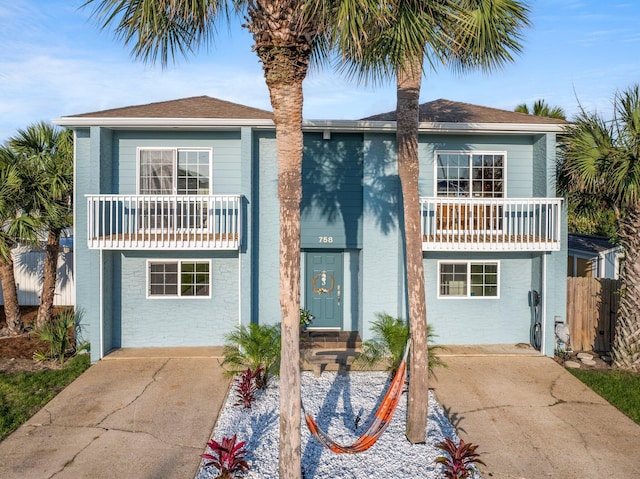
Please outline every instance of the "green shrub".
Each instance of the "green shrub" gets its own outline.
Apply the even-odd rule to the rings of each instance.
[[[300,308],[300,325],[301,329],[305,329],[311,323],[314,318],[312,314],[307,310],[302,308]]]
[[[47,351],[41,351],[34,353],[34,359],[38,360],[57,359],[62,365],[67,357],[73,356],[76,352],[75,335],[76,326],[79,322],[81,317],[81,313],[77,313],[72,309],[66,309],[52,318],[51,322],[45,323],[42,328],[36,331],[39,338],[43,341],[47,342],[49,346]]]
[[[281,331],[280,324],[270,325],[252,323],[248,326],[241,325],[233,332],[226,336],[226,344],[223,351],[224,357],[222,365],[230,368],[226,371],[230,375],[235,375],[250,368],[254,371],[259,368],[263,368],[261,372],[256,378],[256,386],[260,389],[264,389],[267,385],[270,374],[278,375],[281,351]]]
[[[401,362],[409,334],[409,325],[402,319],[393,317],[385,313],[376,313],[377,320],[372,323],[371,329],[374,334],[374,338],[362,343],[362,352],[354,364],[366,367],[371,367],[385,360],[389,363],[389,371],[394,375]],[[443,347],[430,345],[428,353],[429,371],[433,374],[433,369],[438,366],[446,367],[445,363],[437,356],[437,351]],[[427,325],[427,337],[431,344],[435,336],[432,325]]]

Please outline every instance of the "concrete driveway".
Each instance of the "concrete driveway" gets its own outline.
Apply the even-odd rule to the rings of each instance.
[[[223,376],[219,363],[221,356],[219,348],[120,350],[94,365],[25,424],[0,444],[0,478],[59,479],[95,478],[160,479],[187,479],[195,477],[204,450],[228,391],[229,379]],[[640,427],[603,400],[551,359],[528,350],[500,346],[480,348],[452,347],[442,355],[449,367],[437,370],[437,379],[432,385],[439,400],[464,440],[478,444],[481,456],[488,466],[480,468],[484,479],[534,479],[545,478],[574,479],[631,478],[640,477]]]
[[[487,466],[479,466],[484,479],[529,479],[548,478],[571,479],[640,478],[640,427],[584,385],[551,358],[539,356],[536,352],[505,347],[481,348],[451,347],[447,354],[441,354],[449,368],[436,370],[437,380],[432,383],[439,401],[456,427],[463,440],[479,444],[478,450]]]
[[[228,390],[229,379],[224,377],[220,366],[221,348],[173,348],[116,351],[90,368],[27,422],[0,444],[0,478],[59,479],[98,478],[155,479],[187,479],[195,477],[203,453]]]

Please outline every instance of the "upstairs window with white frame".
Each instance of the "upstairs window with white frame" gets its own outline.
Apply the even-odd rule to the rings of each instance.
[[[499,263],[494,261],[481,262],[477,261],[468,261],[464,262],[460,261],[443,261],[438,263],[438,297],[443,298],[456,298],[472,297],[495,298],[499,298]]]
[[[206,298],[210,297],[211,281],[210,261],[182,260],[175,260],[173,261],[148,261],[148,297],[152,298],[169,297],[178,297],[182,298],[195,297]]]
[[[139,149],[139,194],[144,195],[210,195],[211,173],[211,163],[212,151],[208,149],[174,149]]]
[[[438,197],[470,197],[503,198],[505,193],[505,153],[455,152],[436,152],[436,191]]]

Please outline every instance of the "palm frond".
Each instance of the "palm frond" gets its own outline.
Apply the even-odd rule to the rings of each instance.
[[[624,237],[620,229],[625,223],[627,213],[636,210],[640,201],[640,85],[635,85],[615,95],[613,119],[606,119],[596,113],[590,113],[582,109],[574,121],[568,127],[560,148],[561,157],[558,170],[560,190],[569,200],[571,206],[579,211],[589,207],[602,218],[601,213],[607,209],[615,213],[618,227],[618,235],[622,241]]]
[[[179,57],[187,57],[196,51],[198,47],[212,41],[217,30],[217,24],[229,17],[228,2],[220,0],[88,0],[82,7],[94,6],[92,15],[103,29],[113,28],[115,37],[131,48],[132,56],[149,63],[159,60],[165,68],[171,60],[175,61]]]
[[[522,2],[514,0],[462,0],[453,6],[457,14],[457,24],[452,32],[453,42],[448,52],[448,61],[453,70],[461,72],[471,69],[479,68],[486,72],[491,72],[514,60],[514,56],[522,51],[523,30],[530,26],[528,7]]]
[[[363,343],[361,353],[356,359],[354,363],[357,367],[369,368],[387,362],[390,373],[394,374],[402,359],[409,334],[409,325],[402,319],[393,317],[385,313],[376,313],[377,319],[371,323],[371,329],[374,334],[374,338]],[[439,366],[447,367],[445,363],[438,357],[437,352],[444,347],[430,344],[428,352],[429,371],[433,374],[433,369]],[[433,326],[429,324],[427,328],[428,341],[432,344],[434,336]]]
[[[228,367],[227,371],[228,375],[235,375],[249,368],[255,370],[260,367],[264,368],[256,382],[260,388],[266,387],[270,373],[278,375],[281,346],[280,336],[281,332],[280,325],[268,325],[252,323],[248,326],[242,325],[226,336],[226,343],[223,350],[224,358],[222,365]]]

